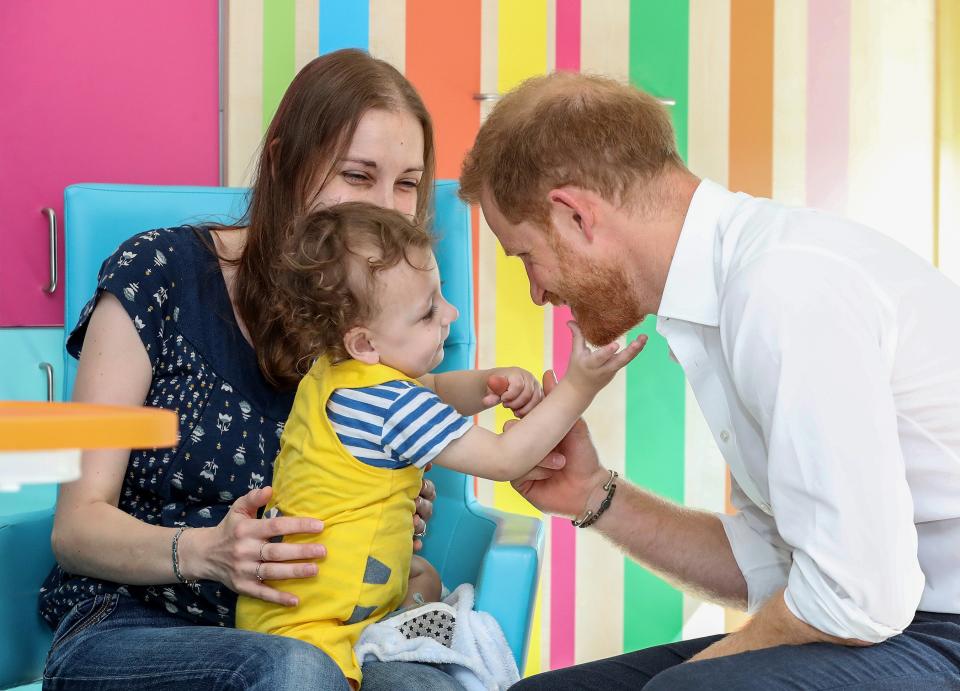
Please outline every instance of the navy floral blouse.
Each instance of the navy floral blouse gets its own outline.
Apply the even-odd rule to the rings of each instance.
[[[208,247],[211,241],[208,228],[183,227],[148,231],[125,241],[101,267],[96,295],[88,302],[67,342],[68,353],[79,357],[90,316],[102,292],[114,294],[128,313],[144,345],[152,367],[152,380],[145,404],[175,411],[179,418],[179,443],[176,448],[132,451],[119,498],[119,508],[138,519],[154,525],[204,527],[219,524],[235,498],[269,483],[284,423],[289,414],[295,391],[276,391],[263,379],[254,352],[237,325],[219,264]],[[69,574],[57,566],[52,571],[40,592],[40,613],[53,628],[76,603],[103,593],[120,592],[162,608],[194,623],[233,626],[236,595],[221,583],[202,581],[197,585],[133,586]]]

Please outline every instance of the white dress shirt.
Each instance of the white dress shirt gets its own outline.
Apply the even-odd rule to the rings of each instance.
[[[751,612],[783,586],[786,604],[797,617],[828,635],[879,642],[904,630],[918,610],[960,613],[960,288],[921,258],[874,230],[813,210],[786,207],[771,201],[732,192],[705,180],[694,194],[670,268],[658,316],[658,330],[683,368],[732,474],[736,516],[719,515],[747,585]]]

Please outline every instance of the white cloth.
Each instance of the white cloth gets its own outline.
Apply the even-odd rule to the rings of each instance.
[[[917,609],[960,614],[960,288],[922,259],[876,231],[817,211],[785,207],[772,201],[735,193],[703,180],[692,200],[669,271],[658,315],[658,329],[683,368],[733,476],[733,500],[740,510],[736,516],[719,516],[746,581],[751,612],[784,585],[786,604],[795,615],[826,634],[878,642],[904,630]]]
[[[361,663],[372,660],[418,662],[438,664],[468,691],[497,691],[508,688],[519,680],[518,668],[500,626],[490,614],[473,610],[474,592],[472,584],[461,584],[444,601],[457,612],[452,648],[447,647],[433,639],[422,637],[407,639],[388,619],[366,627],[354,649]]]

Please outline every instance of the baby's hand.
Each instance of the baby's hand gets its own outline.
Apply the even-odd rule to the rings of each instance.
[[[641,335],[620,350],[618,343],[614,342],[593,350],[587,345],[578,325],[574,320],[567,323],[573,335],[573,341],[568,368],[564,378],[569,380],[580,389],[592,396],[609,383],[620,369],[624,367],[638,355],[647,342],[647,335]]]
[[[539,381],[529,372],[521,368],[511,367],[499,369],[498,374],[489,376],[487,384],[487,392],[482,401],[485,406],[491,407],[501,402],[505,407],[513,411],[516,416],[522,418],[534,408],[543,398],[543,392]]]

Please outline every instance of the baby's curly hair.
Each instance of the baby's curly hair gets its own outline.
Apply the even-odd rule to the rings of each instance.
[[[273,319],[278,322],[286,335],[285,341],[274,346],[274,353],[260,353],[261,368],[268,362],[274,366],[264,370],[266,378],[277,388],[295,388],[315,358],[324,356],[335,362],[349,358],[342,341],[348,330],[372,317],[377,309],[377,274],[404,261],[414,268],[427,270],[413,263],[408,253],[409,249],[432,249],[435,240],[428,231],[399,212],[360,202],[348,202],[308,213],[296,219],[272,268],[277,292],[270,305]]]

